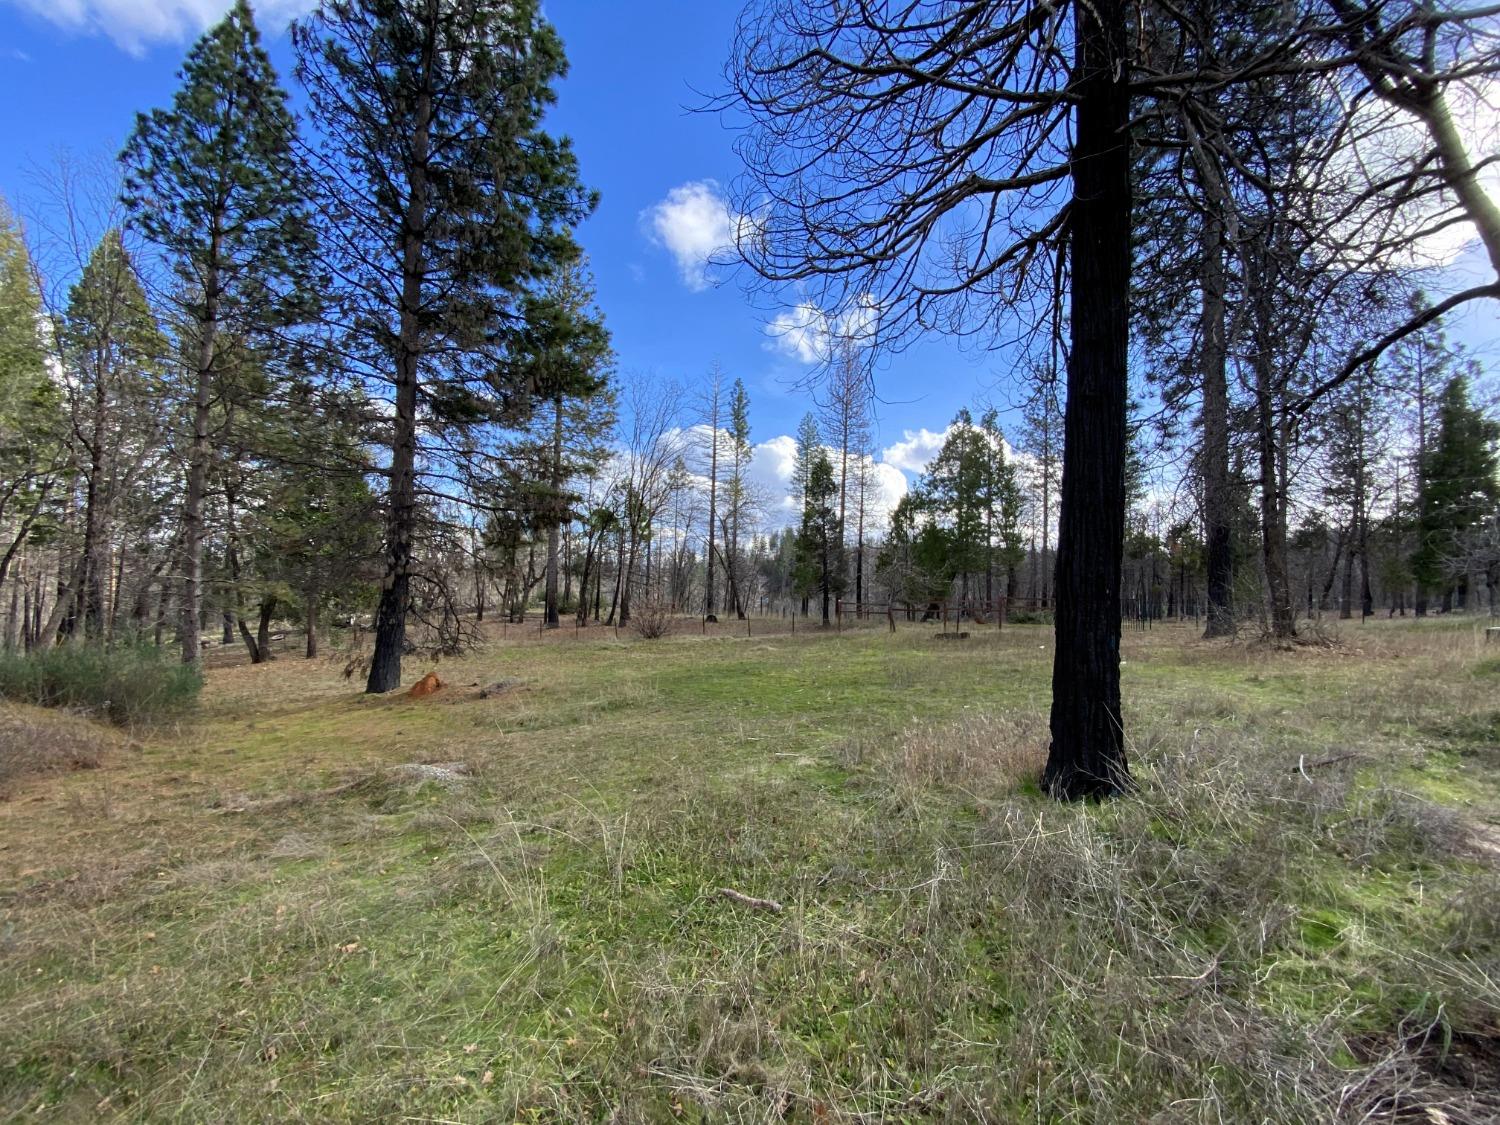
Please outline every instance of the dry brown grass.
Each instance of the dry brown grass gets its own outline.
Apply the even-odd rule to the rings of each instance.
[[[892,773],[904,782],[920,786],[944,785],[995,792],[1014,788],[1039,777],[1047,757],[1048,733],[1044,716],[1029,712],[992,712],[965,708],[961,716],[950,721],[923,723],[912,726],[896,741],[889,763]]]
[[[0,800],[12,799],[24,778],[98,768],[108,753],[124,742],[112,732],[88,720],[24,705],[0,702]]]

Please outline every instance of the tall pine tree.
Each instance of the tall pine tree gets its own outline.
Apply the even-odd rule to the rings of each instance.
[[[399,686],[418,520],[419,409],[428,434],[454,434],[536,395],[523,364],[514,361],[527,327],[519,305],[525,293],[577,252],[569,230],[592,211],[597,198],[580,186],[571,146],[545,133],[540,124],[566,66],[561,43],[533,0],[329,0],[292,31],[299,68],[323,142],[314,162],[331,257],[342,285],[342,311],[351,349],[391,394],[385,572],[376,624],[376,641],[366,691],[387,692]]]
[[[220,346],[226,337],[248,345],[264,345],[276,330],[306,315],[313,244],[304,201],[307,197],[294,150],[296,126],[246,0],[238,0],[228,14],[193,46],[186,60],[172,107],[141,115],[122,155],[131,223],[164,252],[178,276],[177,293],[186,330],[192,375],[192,414],[183,515],[182,659],[190,664],[199,660],[203,573],[204,509],[210,470],[213,408],[226,357],[243,354],[243,349]]]

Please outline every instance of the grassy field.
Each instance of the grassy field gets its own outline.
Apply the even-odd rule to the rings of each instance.
[[[0,1116],[42,1120],[845,1121],[1494,1121],[1500,1113],[1500,662],[1468,624],[1375,623],[1344,627],[1336,645],[1287,651],[1204,643],[1175,626],[1126,634],[1124,680],[1138,794],[1102,807],[1059,807],[1036,792],[1045,745],[1051,635],[1033,626],[941,644],[919,628],[825,636],[506,643],[436,668],[450,686],[430,700],[362,697],[335,660],[211,670],[198,716],[173,730],[99,736],[99,767],[15,781],[0,813]],[[7,706],[6,729],[34,744],[83,721]],[[779,913],[729,900],[721,887],[782,904]],[[455,763],[432,778],[401,766]]]

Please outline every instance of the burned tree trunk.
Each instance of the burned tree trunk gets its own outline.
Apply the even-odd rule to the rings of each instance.
[[[1071,307],[1064,455],[1056,578],[1056,639],[1050,724],[1052,741],[1042,781],[1044,790],[1061,799],[1101,798],[1117,794],[1129,785],[1121,715],[1119,652],[1125,497],[1127,374],[1132,196],[1125,5],[1119,0],[1098,0],[1078,9],[1075,81],[1076,112],[1072,167],[1074,194],[1069,216]]]

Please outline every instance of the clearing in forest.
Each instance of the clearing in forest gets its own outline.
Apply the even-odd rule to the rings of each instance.
[[[94,768],[19,778],[0,807],[0,1115],[58,1119],[741,1121],[1381,1119],[1411,1109],[1471,1122],[1495,1117],[1500,879],[1487,845],[1500,815],[1500,665],[1468,625],[1369,622],[1332,647],[1285,652],[1206,643],[1174,626],[1126,635],[1124,676],[1137,794],[1102,806],[1059,806],[1036,792],[1046,738],[1051,632],[1024,626],[939,646],[927,632],[499,645],[438,668],[446,687],[428,700],[363,696],[332,661],[211,670],[200,714],[176,728],[107,741]],[[43,738],[57,716],[11,708],[8,720]]]

